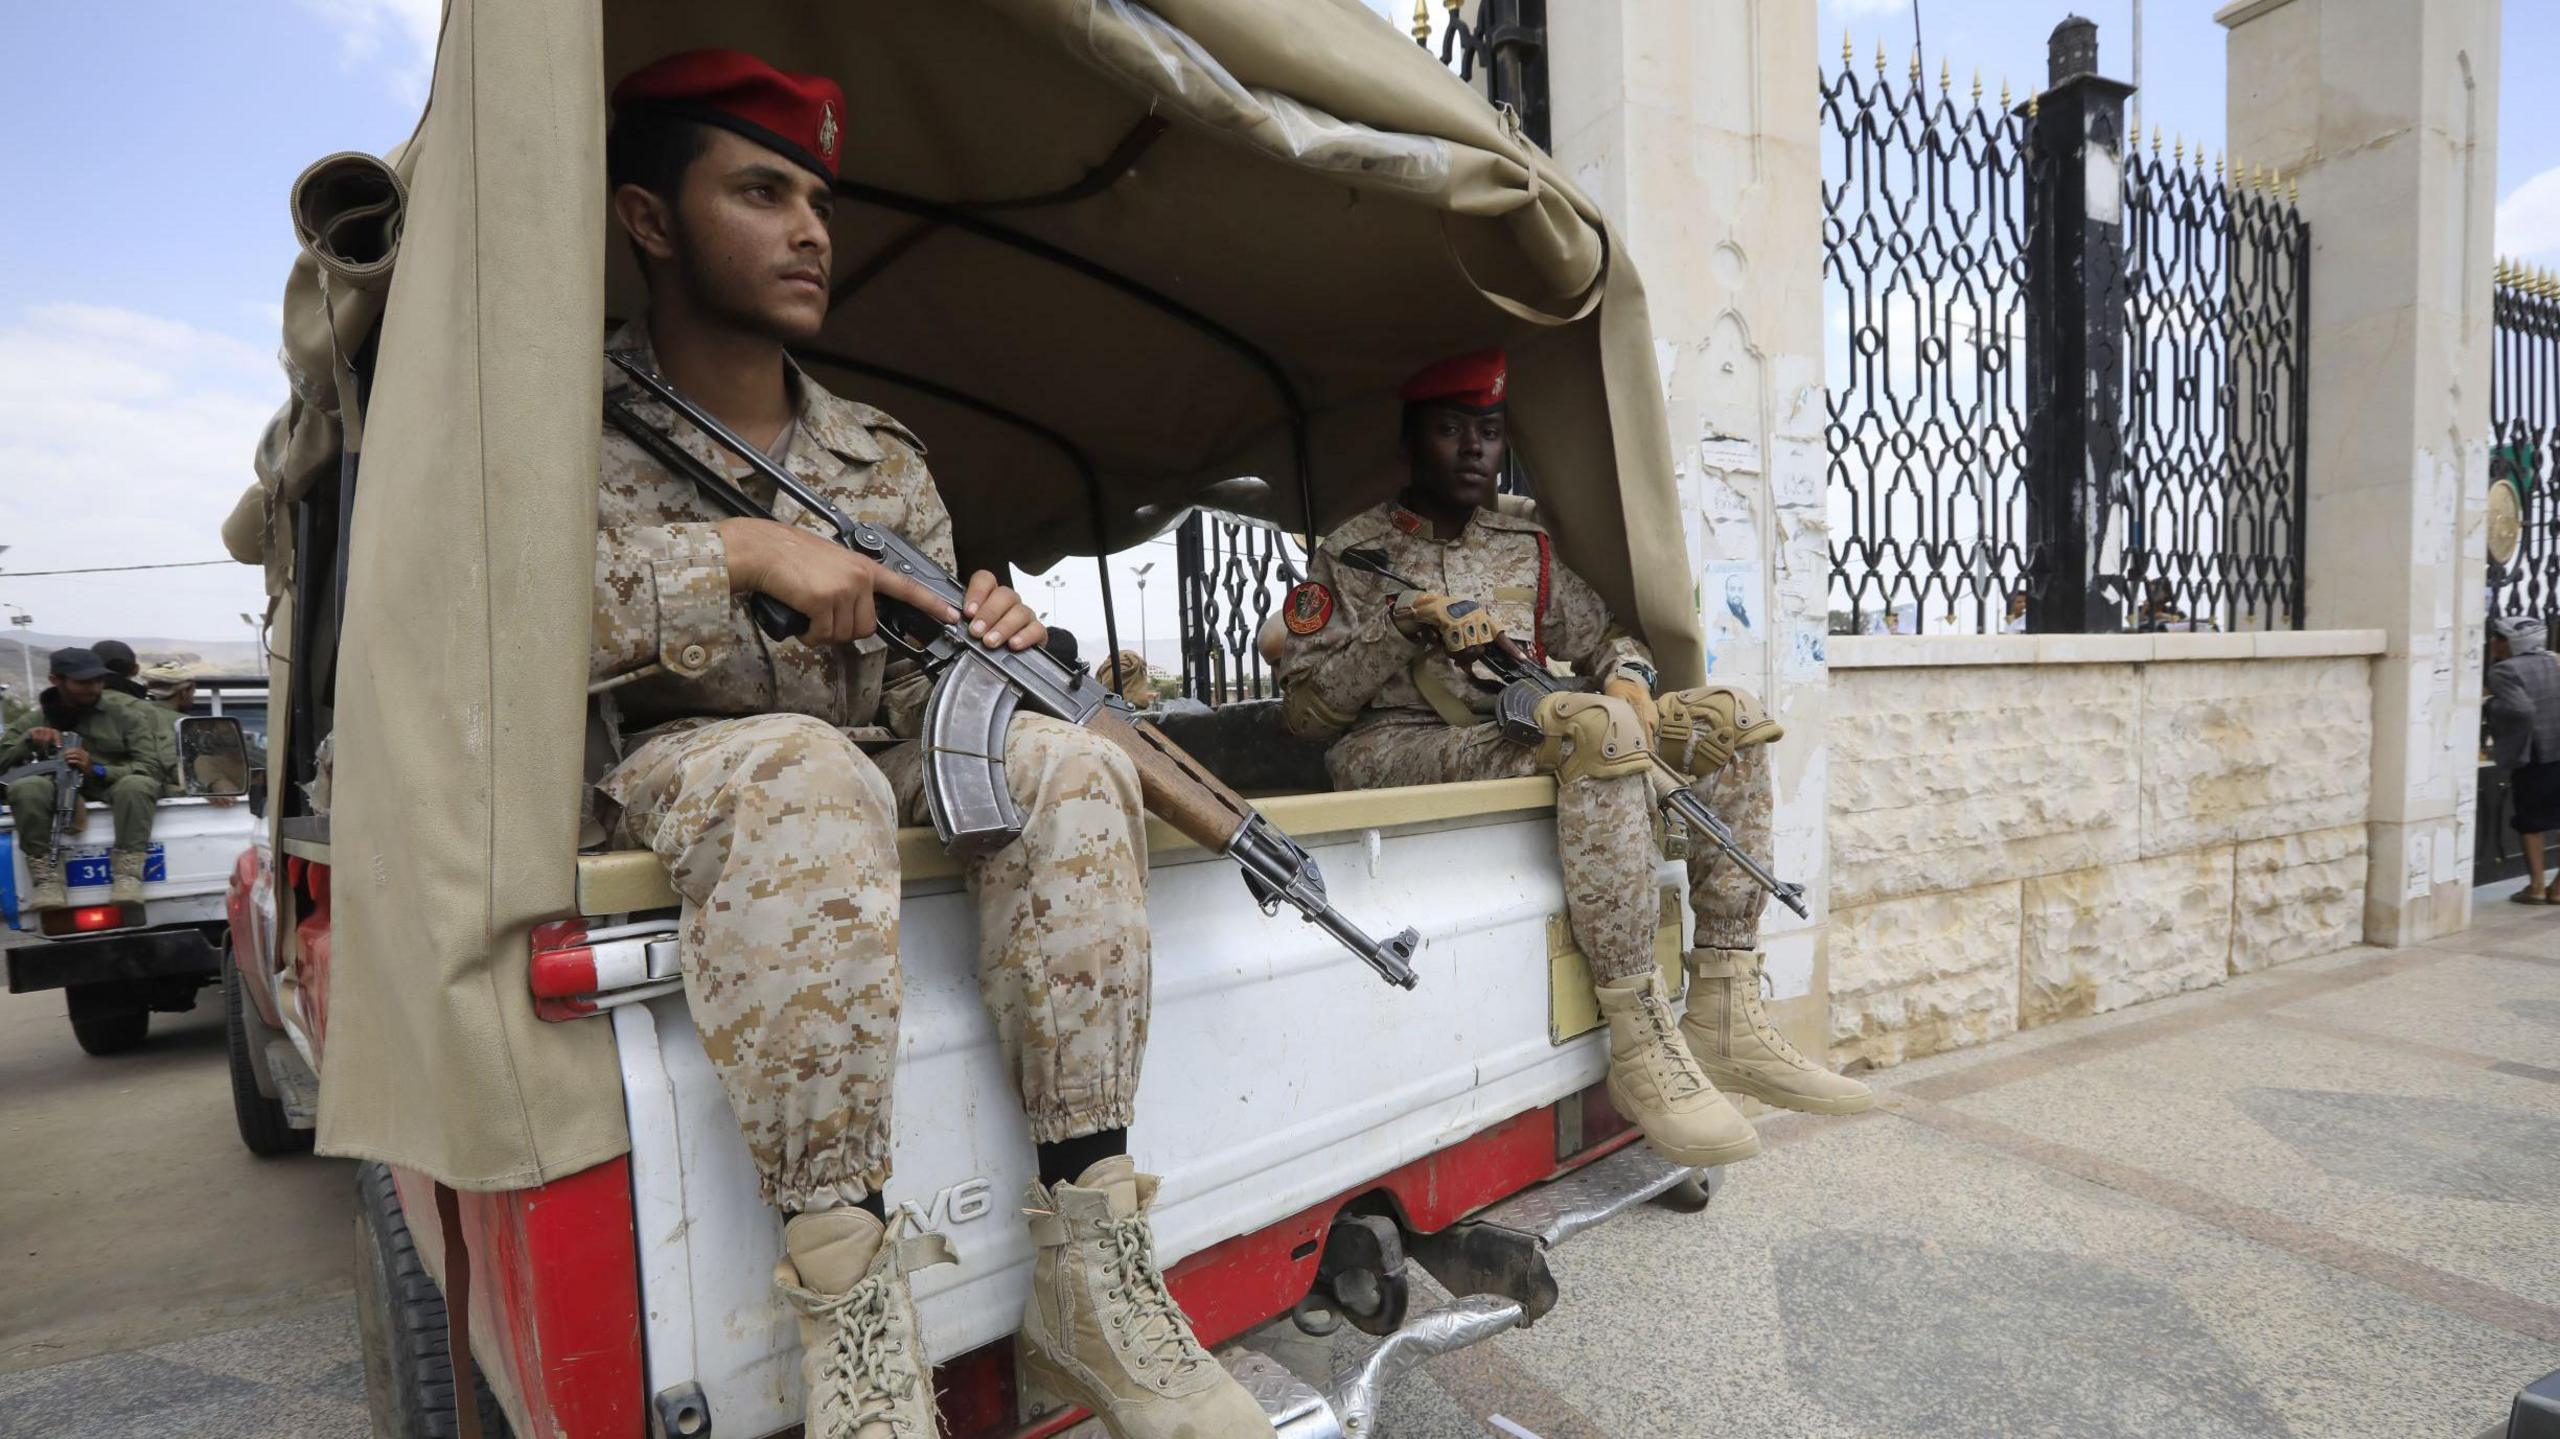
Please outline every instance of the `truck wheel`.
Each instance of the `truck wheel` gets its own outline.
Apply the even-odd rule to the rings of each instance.
[[[237,969],[226,957],[222,981],[225,1000],[228,1062],[236,1126],[244,1146],[254,1155],[269,1157],[306,1152],[313,1147],[314,1131],[292,1127],[279,1100],[263,1096],[258,1090],[244,1007],[248,1002]]]
[[[87,1054],[106,1057],[134,1049],[146,1039],[150,1013],[142,998],[121,982],[72,986],[65,990],[67,1013],[77,1042]]]
[[[419,1258],[387,1165],[368,1162],[357,1168],[357,1314],[366,1374],[367,1401],[374,1434],[381,1439],[453,1439],[459,1432],[447,1338],[447,1310],[442,1293]],[[512,1433],[484,1381],[475,1386],[482,1435],[497,1439]]]

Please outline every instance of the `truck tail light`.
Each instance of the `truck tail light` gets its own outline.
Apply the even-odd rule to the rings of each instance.
[[[611,1007],[644,1001],[681,990],[682,979],[676,956],[675,922],[664,920],[592,929],[575,920],[547,923],[534,930],[528,977],[538,1018],[556,1022],[589,1016]]]
[[[140,922],[140,906],[133,906],[133,914],[128,916],[125,905],[105,904],[46,911],[41,915],[40,931],[49,937],[114,929]]]
[[[121,906],[113,905],[79,907],[73,911],[73,927],[80,931],[93,931],[118,927],[125,922]]]

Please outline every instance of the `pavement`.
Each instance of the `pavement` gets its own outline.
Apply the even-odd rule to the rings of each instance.
[[[2471,1437],[2502,1419],[2513,1392],[2560,1361],[2560,914],[2503,903],[2511,885],[2483,891],[2473,931],[2411,950],[2361,949],[2235,979],[2225,986],[1883,1071],[1877,1110],[1851,1119],[1767,1118],[1765,1154],[1738,1167],[1703,1215],[1648,1208],[1576,1240],[1553,1256],[1564,1302],[1537,1326],[1431,1363],[1390,1394],[1378,1439],[1637,1439],[1697,1435],[1878,1439],[1941,1435]],[[169,1021],[142,1055],[103,1061],[78,1054],[53,996],[0,999],[0,1134],[12,1159],[0,1231],[21,1239],[0,1254],[0,1436],[357,1435],[366,1432],[348,1284],[350,1175],[332,1160],[252,1161],[232,1138],[217,1011]],[[1344,1359],[1349,1341],[1287,1340],[1281,1357],[1313,1375]]]

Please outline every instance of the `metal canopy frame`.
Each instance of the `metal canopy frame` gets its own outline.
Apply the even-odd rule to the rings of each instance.
[[[993,213],[1065,206],[1102,194],[1126,174],[1169,127],[1169,123],[1152,114],[1141,117],[1104,158],[1073,183],[1043,194],[1009,199],[952,202],[931,200],[864,181],[839,178],[833,188],[846,201],[913,216],[920,222],[894,238],[836,286],[830,296],[830,312],[882,276],[934,234],[952,228],[1097,282],[1199,333],[1244,360],[1263,376],[1284,411],[1308,547],[1314,548],[1316,517],[1308,418],[1304,400],[1280,363],[1266,350],[1221,323],[1156,288],[1060,246],[987,217]],[[1115,659],[1119,649],[1113,592],[1105,550],[1105,519],[1096,466],[1072,439],[1050,427],[957,387],[851,356],[802,349],[808,359],[911,388],[1019,428],[1063,452],[1076,468],[1086,487],[1108,642]]]

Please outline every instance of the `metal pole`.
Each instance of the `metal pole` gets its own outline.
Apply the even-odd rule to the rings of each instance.
[[[2028,434],[2029,630],[2036,633],[2105,633],[2120,630],[2135,596],[2113,553],[2124,545],[2108,533],[2119,509],[2124,338],[2122,139],[2128,85],[2098,75],[2096,25],[2075,16],[2056,27],[2049,42],[2050,90],[2032,101],[2034,158],[2028,166]]]
[[[35,702],[37,691],[33,683],[31,656],[31,648],[26,634],[33,624],[31,614],[19,609],[12,615],[11,624],[19,630],[19,637],[26,702],[31,704]]]
[[[2140,94],[2143,72],[2143,0],[2130,0],[2132,61],[2130,80],[2135,92],[2128,98],[2128,115],[2129,133],[2140,133]]]
[[[1148,562],[1135,567],[1133,571],[1138,591],[1140,615],[1140,627],[1137,647],[1143,667],[1148,663],[1146,606],[1145,596],[1148,574],[1155,566],[1155,562]]]

